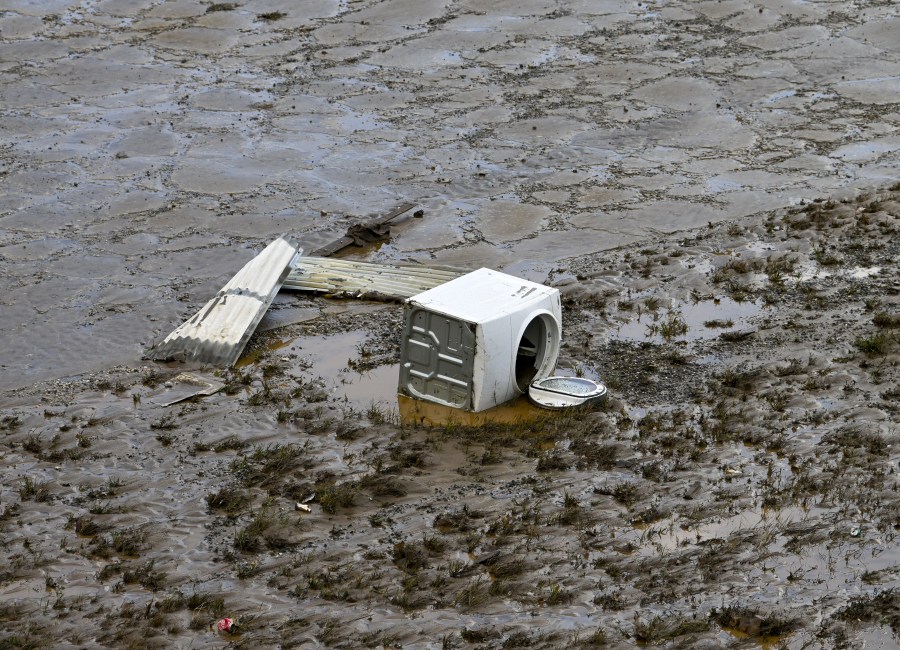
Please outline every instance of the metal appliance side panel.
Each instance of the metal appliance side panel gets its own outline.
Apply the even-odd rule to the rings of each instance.
[[[475,348],[475,325],[449,316],[424,309],[412,304],[406,306],[404,332],[401,347],[399,392],[417,398],[463,409],[471,409],[472,403]]]

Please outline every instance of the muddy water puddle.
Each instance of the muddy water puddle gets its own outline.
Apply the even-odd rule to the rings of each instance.
[[[723,297],[693,302],[673,299],[670,305],[661,307],[654,303],[654,298],[635,298],[630,304],[636,315],[632,319],[608,332],[608,338],[623,341],[661,343],[665,341],[697,341],[717,338],[723,334],[738,332],[750,327],[753,318],[766,314],[767,310],[760,300],[740,302],[728,297]]]
[[[307,381],[320,382],[333,401],[359,411],[378,409],[390,416],[397,415],[403,423],[433,427],[458,426],[476,427],[488,424],[505,424],[522,423],[548,417],[549,412],[534,406],[524,396],[480,413],[473,413],[435,403],[417,400],[398,394],[399,364],[389,363],[367,367],[373,361],[366,357],[365,348],[370,335],[362,329],[343,333],[321,336],[303,336],[293,339],[276,339],[245,354],[235,366],[246,372],[251,366],[277,359],[295,374]],[[579,367],[576,372],[599,380],[598,374]],[[557,373],[573,377],[577,370],[560,368]],[[155,401],[175,399],[170,390]]]
[[[292,339],[278,339],[244,356],[238,364],[238,368],[245,368],[271,355],[285,363],[287,367],[308,380],[321,381],[332,398],[356,409],[364,409],[372,406],[385,407],[395,411],[399,368],[398,364],[383,364],[367,368],[365,354],[361,354],[369,335],[364,330],[355,330],[343,333],[319,336],[303,336]]]
[[[550,412],[536,407],[523,396],[506,403],[477,413],[458,409],[435,403],[415,399],[402,395],[397,395],[401,423],[429,427],[479,427],[499,425],[522,424],[551,417]]]

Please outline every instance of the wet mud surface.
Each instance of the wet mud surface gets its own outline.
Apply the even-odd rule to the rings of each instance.
[[[498,2],[176,2],[8,2],[0,16],[0,264],[8,288],[0,298],[0,643],[10,647],[698,647],[771,648],[895,647],[900,633],[898,455],[898,129],[900,96],[896,9],[890,3],[762,2]],[[425,426],[401,418],[394,395],[400,318],[398,306],[281,294],[234,372],[141,362],[141,353],[187,317],[272,238],[291,231],[313,249],[374,212],[385,212],[405,199],[424,207],[425,218],[399,223],[389,244],[350,253],[367,259],[497,268],[560,288],[564,306],[562,371],[604,379],[613,398],[599,411],[551,414],[524,422]],[[187,369],[222,390],[176,403],[193,389],[178,375]],[[221,636],[209,629],[224,614],[239,621],[236,634]]]
[[[323,647],[787,647],[892,647],[898,635],[897,584],[900,578],[897,426],[899,188],[844,201],[822,200],[764,218],[749,218],[569,260],[550,274],[563,293],[565,338],[560,364],[562,371],[603,377],[614,396],[603,409],[471,426],[452,420],[432,428],[401,420],[393,399],[399,307],[334,302],[340,313],[258,334],[237,370],[211,378],[226,385],[214,395],[162,407],[179,389],[180,365],[117,369],[6,393],[2,418],[2,610],[7,642],[80,645]],[[209,627],[223,614],[237,619],[238,633],[220,638]]]

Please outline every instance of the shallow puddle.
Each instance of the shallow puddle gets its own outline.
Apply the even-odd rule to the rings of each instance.
[[[666,340],[685,341],[707,340],[717,338],[721,333],[739,331],[747,328],[750,320],[764,311],[761,301],[738,302],[728,297],[721,297],[716,299],[693,302],[674,300],[669,308],[659,308],[651,312],[642,303],[634,302],[637,314],[635,318],[608,333],[610,339],[627,341],[660,343]]]
[[[331,396],[357,409],[364,409],[374,405],[396,408],[396,394],[399,372],[398,364],[388,364],[369,369],[358,369],[365,364],[359,352],[366,340],[366,333],[360,329],[344,333],[312,337],[301,337],[270,346],[268,350],[277,350],[281,357],[288,359],[294,355],[302,361],[303,375],[322,380]]]
[[[458,426],[471,427],[483,426],[487,424],[519,424],[548,417],[549,411],[535,407],[524,396],[481,412],[471,412],[435,403],[415,399],[402,395],[397,395],[397,399],[401,421],[405,424],[434,427]]]
[[[302,375],[321,380],[331,397],[361,412],[373,407],[390,412],[398,412],[402,422],[423,426],[481,426],[487,423],[511,424],[532,421],[547,416],[549,412],[534,406],[523,396],[518,399],[482,412],[474,413],[443,405],[414,399],[398,394],[399,364],[387,364],[368,369],[360,369],[365,360],[358,353],[366,341],[366,333],[360,329],[345,333],[316,337],[300,337],[293,340],[277,340],[242,357],[236,367],[243,368],[258,362],[269,352],[277,352],[284,360],[295,356],[302,361]]]
[[[274,340],[245,352],[233,366],[237,369],[245,368],[258,362],[268,354],[282,349],[290,344],[290,340]]]
[[[751,639],[757,643],[758,647],[762,650],[774,650],[779,647],[781,643],[787,637],[781,636],[764,636],[756,637],[751,635],[736,628],[726,626],[722,628],[737,640]]]

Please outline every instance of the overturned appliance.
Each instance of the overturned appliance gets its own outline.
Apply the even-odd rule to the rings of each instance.
[[[504,403],[525,393],[534,380],[549,376],[555,367],[559,352],[561,333],[561,311],[559,290],[483,268],[411,297],[406,301],[400,360],[399,393],[415,398],[476,412]]]

